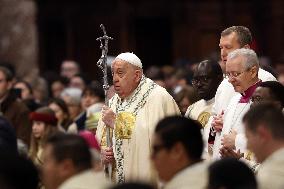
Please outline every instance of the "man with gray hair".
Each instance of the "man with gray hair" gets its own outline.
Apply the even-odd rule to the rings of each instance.
[[[250,45],[252,42],[252,37],[251,33],[249,29],[243,26],[232,26],[222,31],[219,44],[221,57],[221,64],[222,64],[226,67],[228,56],[229,53],[237,49],[243,48],[250,49]],[[222,111],[225,111],[228,105],[231,98],[236,94],[233,88],[233,87],[228,80],[228,78],[225,78],[219,86],[216,93],[215,98],[215,102],[213,106],[213,112],[217,115],[222,113]],[[258,75],[261,80],[263,81],[267,81],[276,80],[276,78],[270,73],[260,68],[258,71]],[[226,72],[226,68],[224,73],[225,74]]]
[[[221,57],[221,65],[226,67],[228,54],[236,49],[245,48],[249,49],[252,42],[252,37],[251,33],[249,29],[243,26],[232,26],[222,31],[219,44]],[[224,78],[218,88],[216,92],[215,101],[212,107],[212,112],[213,116],[211,116],[208,122],[209,126],[211,127],[211,131],[213,130],[220,134],[222,128],[220,123],[223,123],[223,117],[225,112],[232,97],[238,93],[234,89],[233,85],[230,83],[228,78]],[[263,81],[276,81],[276,78],[270,73],[260,68],[259,67],[258,73],[258,77]],[[210,133],[210,139],[207,143],[211,145],[214,141],[214,138],[215,132],[211,132]],[[207,144],[205,144],[205,152],[207,149]],[[223,72],[226,73],[226,68],[225,68]]]
[[[238,49],[232,52],[228,56],[226,66],[226,75],[229,81],[232,85],[234,89],[238,94],[232,97],[224,115],[224,121],[219,123],[219,125],[222,129],[220,132],[216,133],[215,139],[213,147],[213,158],[219,158],[229,150],[234,150],[240,153],[246,152],[246,140],[244,134],[244,128],[242,122],[242,118],[245,113],[249,110],[251,102],[251,97],[256,88],[260,85],[261,81],[258,77],[259,64],[258,59],[256,53],[252,50],[242,48],[244,49]]]
[[[121,183],[130,181],[153,182],[157,181],[156,175],[151,164],[150,159],[152,141],[152,137],[156,124],[162,119],[167,116],[180,114],[177,104],[167,91],[143,75],[143,72],[141,60],[133,53],[122,53],[116,57],[112,63],[113,83],[116,94],[109,101],[109,107],[103,107],[102,114],[102,119],[99,121],[96,135],[101,145],[103,162],[116,164],[114,177],[115,181]],[[113,128],[113,148],[106,148],[106,127]]]

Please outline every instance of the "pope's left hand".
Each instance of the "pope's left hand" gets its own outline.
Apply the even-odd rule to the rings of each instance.
[[[225,134],[221,140],[221,145],[224,147],[228,148],[235,149],[235,141],[237,133],[235,130],[232,130],[229,134]]]

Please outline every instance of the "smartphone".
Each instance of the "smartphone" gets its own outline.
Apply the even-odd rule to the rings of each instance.
[[[21,92],[22,92],[20,88],[12,88],[11,91],[16,97],[21,99],[22,97]]]

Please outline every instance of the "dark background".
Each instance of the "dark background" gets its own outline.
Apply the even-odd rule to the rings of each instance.
[[[109,55],[115,56],[122,52],[128,51],[136,53],[142,61],[145,68],[151,65],[158,65],[173,64],[180,61],[195,62],[214,55],[218,57],[220,32],[227,27],[234,25],[244,25],[250,29],[254,38],[254,48],[260,56],[268,56],[273,64],[279,63],[284,51],[284,0],[240,0],[236,1],[230,0],[209,0],[205,1],[191,0],[171,0],[167,1],[157,0],[103,0],[99,1],[91,0],[37,0],[37,23],[39,35],[39,63],[41,70],[58,70],[63,59],[73,59],[78,61],[84,71],[95,77],[98,72],[96,63],[101,53],[96,38],[102,35],[99,25],[104,24],[109,35],[115,39],[109,43]]]

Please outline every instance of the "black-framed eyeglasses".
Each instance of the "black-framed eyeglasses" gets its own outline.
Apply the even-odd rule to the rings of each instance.
[[[204,83],[210,81],[208,80],[212,78],[212,76],[197,76],[199,77],[194,77],[192,80],[192,85],[197,85],[199,82]]]
[[[244,73],[248,71],[249,70],[244,70],[246,71],[238,72],[232,72],[228,73],[230,72],[225,73],[226,78],[236,78],[243,74]]]

